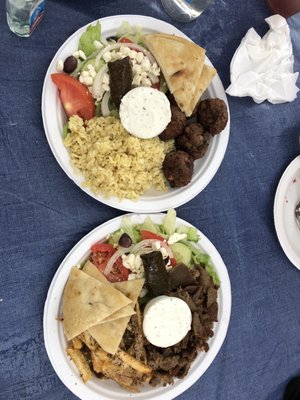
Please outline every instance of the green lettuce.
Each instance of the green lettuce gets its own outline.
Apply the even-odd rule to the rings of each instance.
[[[101,37],[101,27],[99,21],[94,25],[89,25],[86,30],[81,36],[79,40],[79,50],[83,51],[87,57],[97,50],[97,49],[94,44],[94,41],[100,41]]]
[[[205,268],[207,272],[211,277],[213,280],[214,284],[218,285],[220,284],[220,280],[216,271],[211,261],[211,257],[206,253],[202,252],[199,248],[197,248],[189,242],[186,240],[179,241],[183,243],[188,247],[189,247],[192,252],[192,258],[193,264],[197,265],[201,264],[205,265]]]

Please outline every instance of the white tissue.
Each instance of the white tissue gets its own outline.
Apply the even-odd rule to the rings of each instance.
[[[256,103],[260,103],[266,100],[274,104],[294,101],[297,96],[299,89],[296,85],[299,72],[293,73],[293,68],[294,60],[289,27],[285,19],[279,15],[274,15],[264,20],[270,25],[270,29],[262,39],[253,28],[249,29],[245,37],[243,38],[232,59],[230,67],[230,72],[231,84],[226,91],[229,95],[242,97],[247,96],[251,96]]]

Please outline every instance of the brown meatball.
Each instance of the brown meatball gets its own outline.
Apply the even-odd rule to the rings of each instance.
[[[175,142],[177,150],[182,150],[190,154],[193,158],[195,160],[203,157],[205,154],[209,145],[211,136],[209,132],[204,130],[201,124],[197,123],[192,123],[185,127],[183,134],[176,138]]]
[[[167,154],[164,160],[163,165],[163,171],[166,178],[169,182],[171,187],[181,187],[187,185],[191,181],[193,173],[194,167],[193,159],[191,155],[183,151],[179,150],[180,151],[173,151]]]
[[[159,138],[164,141],[176,138],[178,136],[181,134],[186,123],[186,117],[184,113],[180,110],[178,106],[174,105],[171,104],[171,120],[164,131],[159,135]]]
[[[221,99],[215,98],[217,99],[207,99],[200,102],[197,111],[197,121],[202,124],[204,128],[210,132],[213,135],[219,134],[225,127],[228,120],[228,116],[227,107],[224,101]]]

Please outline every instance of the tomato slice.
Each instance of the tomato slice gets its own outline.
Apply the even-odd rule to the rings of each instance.
[[[75,115],[79,115],[83,120],[88,120],[94,117],[95,113],[95,106],[93,97],[89,91],[86,86],[85,86],[73,77],[63,73],[55,73],[51,74],[51,78],[54,83],[58,88],[59,92],[59,96],[62,103],[64,109],[68,117]]]
[[[152,86],[152,88],[159,90],[160,88],[160,82],[158,81],[157,83],[153,83]]]
[[[175,258],[170,258],[170,264],[173,268],[177,263]]]
[[[165,240],[162,236],[158,235],[157,234],[147,230],[142,230],[140,231],[141,239],[144,240],[151,239],[155,239],[160,241],[164,241]]]
[[[118,42],[123,43],[135,43],[133,41],[126,37],[123,37],[119,39]]]
[[[112,245],[104,243],[97,243],[91,247],[92,253],[92,262],[103,274],[107,264],[112,255],[117,251]],[[116,261],[113,267],[111,272],[107,275],[105,275],[107,279],[111,282],[123,281],[128,279],[129,271],[123,264],[120,256]]]
[[[92,251],[95,252],[99,251],[100,252],[110,252],[114,253],[115,251],[115,249],[111,244],[107,243],[95,243],[91,248]]]

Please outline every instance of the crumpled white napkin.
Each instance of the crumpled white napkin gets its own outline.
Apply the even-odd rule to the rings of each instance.
[[[294,60],[289,27],[285,18],[279,15],[274,15],[264,20],[270,25],[270,30],[261,38],[257,33],[254,28],[250,28],[237,49],[232,59],[230,67],[230,72],[231,84],[226,91],[229,95],[242,97],[247,96],[251,96],[256,103],[260,103],[266,100],[274,104],[294,101],[297,96],[299,89],[296,85],[299,72],[293,73]]]

